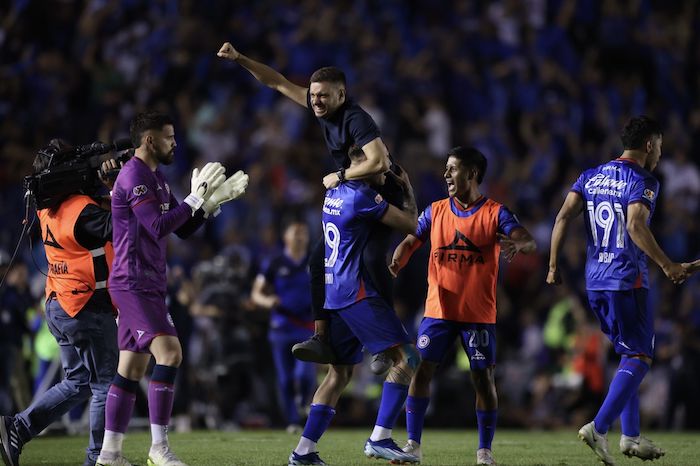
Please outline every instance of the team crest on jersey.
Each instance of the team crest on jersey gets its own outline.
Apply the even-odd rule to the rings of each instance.
[[[134,195],[138,197],[143,195],[147,193],[148,189],[146,185],[139,185],[134,187],[132,191]]]
[[[381,194],[377,194],[374,199],[377,204],[380,204],[383,200],[383,196],[382,198]]]
[[[645,189],[643,193],[643,197],[652,203],[655,198],[655,193],[653,190],[649,189]]]
[[[428,335],[424,334],[423,334],[418,337],[417,342],[417,347],[423,349],[429,346],[430,342],[430,339]]]

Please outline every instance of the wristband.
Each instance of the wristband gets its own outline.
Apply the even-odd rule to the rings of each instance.
[[[345,182],[346,180],[345,173],[346,169],[345,168],[341,168],[341,169],[337,171],[337,175],[340,182],[341,183]]]

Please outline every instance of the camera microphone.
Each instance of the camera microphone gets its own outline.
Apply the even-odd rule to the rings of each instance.
[[[121,138],[111,143],[96,142],[89,144],[76,147],[75,150],[76,155],[86,157],[104,154],[113,151],[121,151],[132,148],[133,146],[129,138]]]

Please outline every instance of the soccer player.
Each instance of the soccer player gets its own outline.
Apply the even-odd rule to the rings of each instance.
[[[278,91],[296,103],[312,111],[320,125],[329,151],[333,158],[338,170],[325,176],[323,182],[326,188],[336,187],[341,181],[367,179],[386,172],[391,168],[392,172],[384,185],[373,187],[391,204],[401,208],[404,194],[399,179],[401,168],[396,164],[392,164],[387,148],[381,138],[380,131],[370,116],[360,106],[347,96],[345,75],[340,69],[333,67],[324,67],[311,74],[309,88],[294,84],[275,70],[240,53],[230,43],[225,42],[216,55],[236,62],[245,68],[261,83]],[[313,248],[310,259],[310,269],[313,295],[312,304],[315,321],[315,333],[312,339],[294,346],[294,353],[297,358],[320,363],[331,363],[334,357],[327,342],[328,315],[323,308],[324,278],[323,255],[324,248],[322,240]],[[363,266],[370,273],[378,291],[390,304],[393,300],[392,294],[393,284],[386,263],[391,229],[382,225],[377,225],[371,236],[363,258]],[[381,353],[373,359],[371,366],[376,373],[383,373],[388,369],[390,361]],[[347,155],[351,146],[359,146],[366,155],[365,160],[352,166]]]
[[[166,115],[154,112],[138,114],[131,123],[130,136],[136,153],[121,169],[112,192],[112,210],[114,253],[113,272],[108,283],[112,300],[119,309],[118,342],[120,351],[117,372],[109,389],[106,407],[106,429],[103,447],[96,465],[130,465],[122,455],[123,437],[131,417],[140,380],[144,375],[151,356],[156,358],[148,390],[149,417],[151,424],[152,442],[147,462],[149,466],[181,466],[185,465],[171,452],[167,435],[174,397],[173,387],[177,370],[182,358],[182,352],[175,328],[166,306],[166,255],[167,235],[173,232],[184,239],[201,226],[206,215],[215,214],[221,204],[241,196],[247,185],[247,175],[238,172],[225,181],[224,167],[217,163],[209,163],[200,171],[195,169],[192,175],[191,192],[180,205],[172,193],[169,185],[158,167],[172,163],[176,145],[173,121]]]
[[[419,218],[417,230],[408,235],[396,248],[389,268],[395,277],[416,250],[429,239],[432,244],[428,269],[428,293],[425,305],[425,314],[418,331],[417,345],[422,361],[412,381],[406,405],[406,420],[409,440],[404,450],[421,458],[421,438],[425,415],[429,402],[429,386],[436,369],[458,336],[469,359],[472,379],[476,393],[476,407],[479,441],[476,464],[494,464],[491,446],[495,431],[498,405],[494,377],[496,345],[496,288],[501,251],[509,262],[518,252],[527,254],[536,250],[535,242],[529,233],[505,206],[482,195],[478,190],[487,170],[487,158],[477,150],[469,147],[455,147],[449,151],[444,175],[449,197],[435,202],[426,208]]]
[[[302,430],[299,409],[307,404],[315,388],[316,367],[312,363],[296,360],[291,353],[292,346],[311,337],[313,330],[313,323],[308,265],[309,228],[303,221],[293,220],[286,225],[283,233],[284,251],[270,261],[256,278],[253,284],[251,299],[255,304],[264,309],[271,310],[270,326],[268,336],[272,350],[278,382],[278,386],[289,433],[298,433]]]
[[[414,231],[416,226],[416,213],[415,200],[406,174],[401,179],[405,184],[407,195],[403,211],[389,204],[364,181],[346,181],[327,191],[323,209],[323,222],[325,245],[325,307],[329,313],[329,341],[337,358],[314,395],[307,421],[300,441],[289,457],[288,465],[325,465],[318,455],[317,443],[332,419],[339,396],[350,380],[354,365],[362,360],[362,346],[373,354],[386,351],[393,363],[384,383],[376,424],[364,448],[365,456],[407,463],[417,463],[418,458],[401,450],[391,438],[393,427],[405,401],[410,381],[419,361],[419,356],[406,331],[392,308],[378,291],[370,275],[360,266],[374,221],[405,232]],[[365,156],[361,150],[353,149],[350,154],[352,168],[364,162]],[[367,181],[379,185],[383,183],[385,175],[380,174]]]
[[[583,212],[587,238],[586,286],[590,307],[600,322],[601,329],[611,341],[622,359],[604,401],[594,420],[580,428],[578,435],[606,465],[614,465],[614,460],[608,449],[607,432],[617,417],[621,419],[620,451],[627,456],[635,456],[645,460],[652,460],[664,455],[664,451],[640,434],[638,387],[651,366],[654,349],[654,310],[647,308],[648,274],[647,256],[651,258],[675,284],[681,282],[689,275],[682,265],[671,261],[658,245],[649,227],[659,191],[659,182],[651,175],[661,156],[662,130],[657,122],[645,116],[631,118],[622,130],[621,137],[624,151],[620,157],[582,173],[569,192],[556,218],[552,233],[549,267],[546,283],[556,285],[560,283],[559,257],[569,223]]]
[[[24,445],[73,408],[89,398],[90,438],[83,466],[94,465],[102,447],[105,421],[105,402],[109,385],[117,369],[117,329],[114,317],[114,310],[106,287],[113,255],[111,214],[107,206],[97,202],[97,196],[80,193],[77,188],[75,193],[53,196],[46,206],[37,211],[47,260],[49,264],[46,285],[46,319],[48,327],[59,346],[64,379],[33,400],[31,406],[14,416],[0,416],[0,452],[6,466],[18,466],[20,454]],[[74,158],[72,147],[62,140],[52,140],[47,147],[39,151],[34,161],[34,174],[43,173]],[[116,161],[110,160],[103,163],[102,172],[116,168]],[[111,181],[102,178],[107,187],[111,187]],[[51,189],[54,184],[48,183],[45,189]]]

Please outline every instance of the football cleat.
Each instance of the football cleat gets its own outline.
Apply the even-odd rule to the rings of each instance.
[[[393,361],[384,352],[373,355],[370,364],[370,370],[376,375],[381,375],[387,372],[392,367]]]
[[[608,445],[607,436],[599,433],[595,430],[594,422],[590,422],[582,427],[578,432],[578,438],[588,445],[606,466],[614,466],[615,464],[613,459],[608,450]]]
[[[22,443],[14,423],[14,418],[11,416],[0,416],[0,456],[2,457],[4,465],[9,466],[19,466],[19,458],[22,448]]]
[[[167,442],[162,442],[151,446],[147,462],[147,466],[189,466],[180,460],[171,450]]]
[[[620,441],[620,449],[623,454],[628,457],[637,457],[643,460],[655,460],[665,455],[665,451],[656,445],[650,440],[642,436],[632,437],[622,435]]]
[[[133,466],[130,462],[125,459],[120,453],[116,452],[109,452],[103,450],[97,460],[94,466]]]
[[[486,448],[482,448],[477,450],[476,457],[476,465],[489,465],[496,466],[496,463],[493,457],[492,451]]]
[[[369,458],[386,459],[392,464],[416,464],[420,463],[420,459],[416,455],[409,453],[403,451],[391,438],[375,441],[368,439],[365,445],[364,450],[365,455]]]
[[[299,466],[310,465],[327,466],[327,464],[319,457],[318,452],[312,452],[304,455],[300,455],[293,451],[288,458],[288,466]]]
[[[413,454],[412,455],[417,457],[419,461],[422,461],[422,453],[421,448],[419,443],[411,439],[409,439],[406,444],[402,449],[405,453]]]
[[[335,362],[335,355],[332,348],[328,342],[326,337],[316,334],[313,335],[313,336],[305,341],[295,344],[292,348],[292,354],[298,359],[302,361],[312,362],[322,364],[331,364]]]

